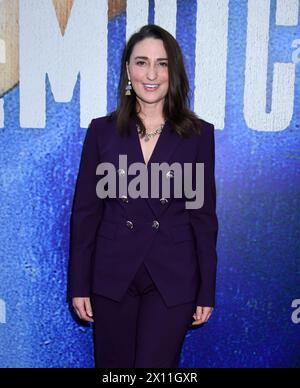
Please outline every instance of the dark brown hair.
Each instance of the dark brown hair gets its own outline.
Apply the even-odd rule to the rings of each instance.
[[[137,32],[132,35],[125,46],[122,57],[121,68],[118,90],[118,105],[116,110],[109,115],[111,119],[115,119],[118,130],[121,135],[125,134],[129,134],[129,119],[135,116],[144,136],[146,130],[136,111],[136,105],[139,105],[133,87],[131,90],[131,96],[125,96],[125,88],[128,82],[128,78],[126,68],[126,60],[129,64],[130,57],[135,44],[149,37],[162,40],[168,57],[169,86],[163,108],[163,117],[170,122],[177,133],[185,137],[189,136],[191,129],[198,133],[201,131],[202,120],[193,112],[189,108],[190,102],[188,93],[190,89],[188,79],[185,68],[183,56],[179,45],[176,40],[168,31],[157,25],[151,24],[144,26]]]

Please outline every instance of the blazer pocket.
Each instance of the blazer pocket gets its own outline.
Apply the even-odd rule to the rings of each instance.
[[[114,239],[116,235],[118,224],[114,223],[111,223],[106,221],[102,221],[99,228],[97,235],[100,236],[110,239]]]
[[[182,224],[178,225],[172,226],[171,231],[171,235],[175,243],[181,243],[179,242],[189,241],[194,239],[192,228],[190,224]]]

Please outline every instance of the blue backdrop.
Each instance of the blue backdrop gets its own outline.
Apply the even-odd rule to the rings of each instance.
[[[181,356],[181,367],[300,367],[300,325],[292,317],[294,300],[300,299],[300,256],[299,243],[300,221],[299,213],[300,205],[300,127],[300,64],[296,66],[294,110],[289,126],[281,131],[256,131],[248,127],[244,115],[245,56],[247,40],[247,0],[233,1],[229,3],[228,55],[226,85],[225,126],[215,133],[216,157],[217,208],[220,228],[218,243],[219,266],[216,310],[207,325],[187,333]],[[92,327],[87,324],[81,324],[74,320],[66,300],[70,212],[85,131],[79,124],[79,110],[80,75],[78,78],[71,103],[58,103],[53,99],[50,80],[46,76],[46,129],[20,128],[19,84],[4,95],[5,127],[0,129],[0,300],[0,367],[93,367]],[[275,26],[276,1],[271,0],[270,31],[267,94],[267,111],[271,106],[273,62],[291,63],[291,42],[300,38],[300,26]],[[177,0],[176,37],[184,53],[192,92],[194,89],[194,73],[197,0]],[[107,113],[116,107],[116,93],[121,52],[125,42],[126,12],[122,13],[109,20],[108,30]],[[154,23],[155,1],[149,1],[149,23]],[[191,106],[194,110],[193,93]]]

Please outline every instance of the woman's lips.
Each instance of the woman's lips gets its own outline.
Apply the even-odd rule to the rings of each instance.
[[[157,90],[159,86],[158,84],[156,87],[148,87],[145,85],[143,85],[145,90],[149,92],[153,92]]]

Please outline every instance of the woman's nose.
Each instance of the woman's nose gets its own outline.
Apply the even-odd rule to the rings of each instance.
[[[148,73],[147,71],[147,76],[149,80],[153,80],[156,79],[157,75],[157,70],[155,66],[149,66]]]

